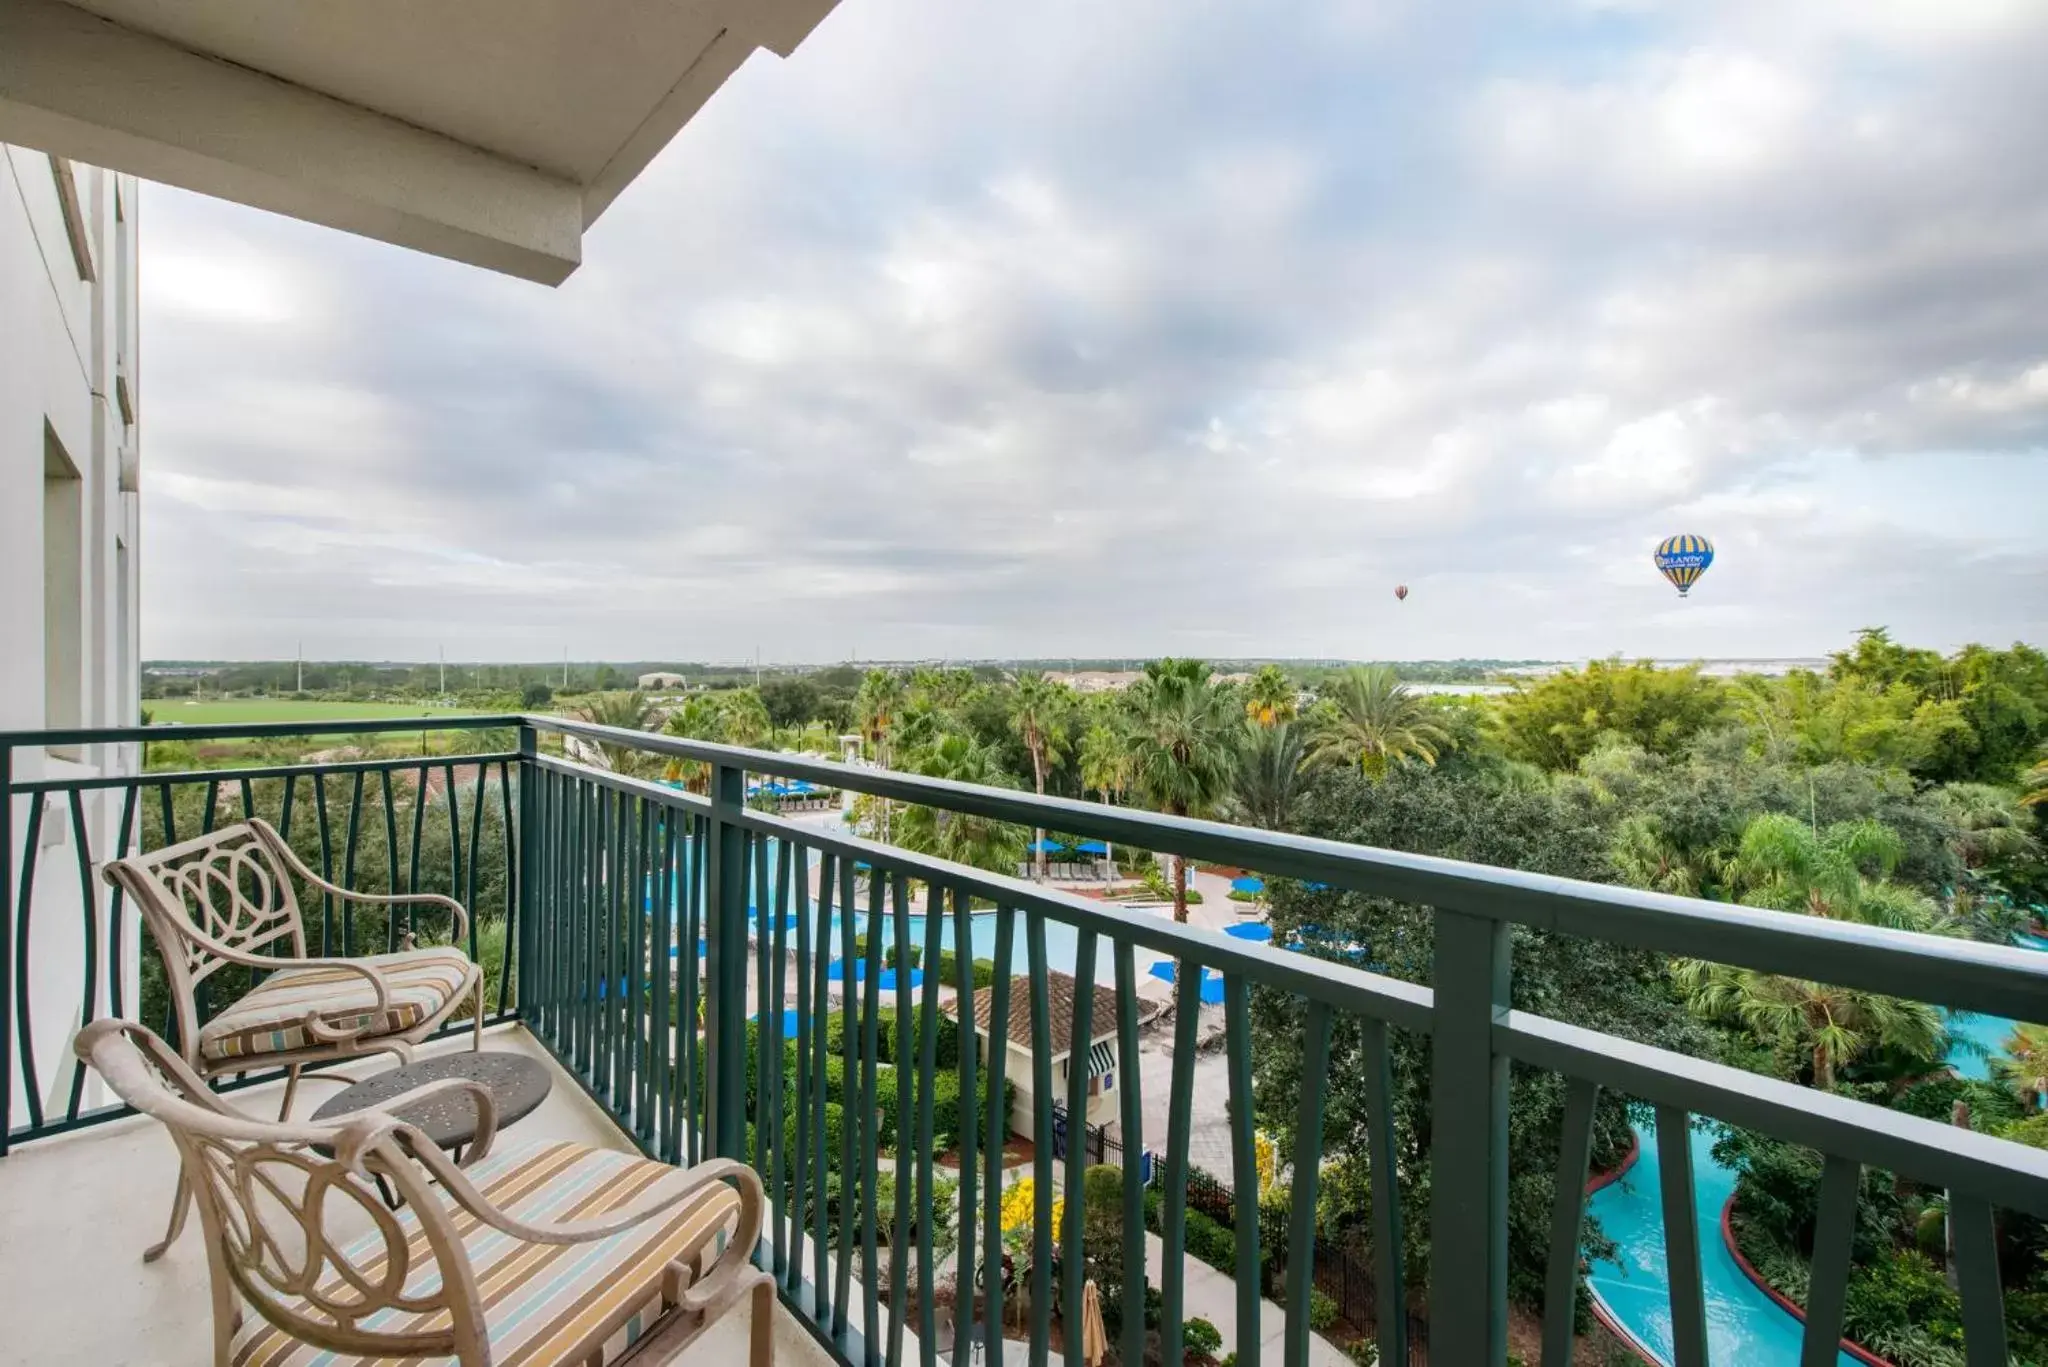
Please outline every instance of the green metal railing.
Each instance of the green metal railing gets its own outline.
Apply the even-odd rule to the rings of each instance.
[[[1094,1218],[1084,1219],[1082,1143],[1036,1145],[1032,1255],[1005,1288],[1001,1208],[1012,1091],[1028,1091],[1035,1134],[1046,1137],[1056,1101],[1078,1127],[1087,1109],[1086,1043],[1058,1089],[1049,1040],[1048,930],[1070,939],[1074,976],[1111,994],[1121,1122],[1132,1150],[1153,1078],[1139,1064],[1142,965],[1177,960],[1165,1144],[1153,1199],[1127,1162],[1113,1220],[1129,1286],[1158,1283],[1160,1359],[1181,1360],[1201,972],[1221,973],[1236,1208],[1257,1209],[1249,1010],[1255,993],[1282,994],[1300,1004],[1302,1062],[1284,1255],[1285,1363],[1306,1364],[1324,1095],[1340,1027],[1365,1082],[1379,1360],[1410,1362],[1402,1218],[1426,1218],[1429,1239],[1428,1358],[1441,1363],[1503,1363],[1507,1320],[1507,1071],[1511,1061],[1568,1079],[1549,1249],[1545,1363],[1568,1362],[1593,1114],[1603,1090],[1645,1103],[1674,1142],[1697,1114],[1809,1146],[1827,1156],[1804,1358],[1832,1362],[1839,1335],[1857,1176],[1873,1165],[1950,1192],[1970,1363],[2005,1362],[1993,1210],[2048,1214],[2048,1153],[1512,1010],[1514,925],[2024,1019],[2048,1017],[2048,956],[1775,913],[534,716],[430,724],[519,727],[516,750],[493,753],[503,806],[518,813],[500,850],[516,887],[505,971],[526,1026],[645,1152],[676,1163],[737,1156],[762,1172],[774,1210],[759,1255],[790,1310],[845,1364],[963,1362],[977,1340],[999,1362],[1010,1302],[1023,1292],[1032,1362],[1048,1361],[1055,1304],[1078,1308]],[[1206,860],[1430,907],[1434,922],[1433,989],[1188,926],[749,809],[747,775],[808,779],[838,789]],[[1676,1363],[1705,1367],[1706,1337],[1687,1145],[1670,1142],[1663,1167]],[[1405,1210],[1391,1068],[1397,1031],[1430,1039],[1431,1179],[1427,1210]],[[1017,1010],[1030,1012],[1030,1075],[1013,1077],[1007,1048],[978,1053],[968,1027],[950,1067],[939,1064],[942,998],[974,994],[974,926],[995,923],[988,1037],[1005,1041]],[[706,769],[703,795],[542,752],[552,735]],[[1240,1218],[1235,1231],[1237,1361],[1261,1361],[1259,1221]],[[54,738],[0,734],[0,786],[40,802],[83,781],[11,782],[7,757],[20,746],[169,738],[155,729]],[[44,908],[9,874],[0,945],[17,947]],[[933,1151],[945,1122],[956,1126],[957,1183],[942,1208]],[[93,1117],[26,1117],[19,1099],[0,1098],[17,1140]],[[1116,1345],[1123,1362],[1144,1360],[1146,1319],[1133,1300]],[[354,791],[381,763],[303,767]],[[1075,993],[1074,1040],[1096,1035],[1094,995]],[[116,785],[241,781],[234,773],[108,780]],[[314,724],[241,734],[320,734],[385,726]],[[1156,1199],[1163,1265],[1148,1268],[1148,1209]],[[0,961],[6,1019],[28,986]],[[947,1335],[934,1292],[950,1280],[956,1314]],[[0,848],[17,869],[18,833],[0,824]],[[118,958],[101,940],[87,973]],[[922,983],[900,970],[924,950]],[[1079,1362],[1079,1334],[1068,1333],[1064,1360]]]
[[[123,1115],[125,1107],[85,1107],[85,1076],[67,1049],[32,1048],[39,1010],[48,1001],[74,1003],[66,1016],[79,1027],[102,1015],[140,1019],[175,1040],[177,1021],[161,988],[160,963],[134,908],[97,876],[105,861],[208,833],[218,825],[261,815],[323,876],[353,891],[435,891],[454,896],[472,910],[467,951],[480,958],[481,940],[509,932],[516,913],[514,792],[520,755],[505,749],[316,763],[261,764],[172,772],[106,772],[113,766],[60,759],[41,777],[23,778],[27,760],[54,751],[115,753],[112,747],[259,741],[279,738],[404,736],[503,731],[510,737],[519,717],[446,717],[402,720],[165,726],[0,734],[0,1060],[0,1155],[10,1145]],[[419,929],[416,907],[402,920],[324,895],[301,900],[310,952],[322,955],[386,952]],[[55,979],[33,974],[34,946],[61,932],[77,943],[76,968]],[[230,1002],[250,972],[229,968],[200,986],[200,1020]],[[487,990],[491,1020],[512,1018],[514,957],[507,949]],[[259,1068],[221,1085],[225,1089],[266,1083],[280,1074]],[[61,871],[67,884],[60,892],[47,885]],[[63,1070],[61,1078],[44,1076],[44,1063]],[[466,1017],[443,1033],[469,1028]]]
[[[2029,953],[830,763],[536,718],[535,727],[709,767],[707,797],[562,761],[542,760],[544,813],[574,812],[560,857],[537,885],[527,924],[536,936],[568,917],[601,916],[614,842],[652,824],[663,860],[673,848],[702,852],[658,876],[682,876],[679,992],[694,992],[696,929],[704,933],[703,1081],[693,1064],[649,1079],[682,1120],[641,1143],[673,1159],[695,1156],[673,1136],[702,1136],[708,1152],[750,1158],[768,1179],[776,1210],[762,1254],[791,1305],[845,1363],[903,1363],[906,1330],[926,1365],[943,1349],[957,1362],[974,1336],[1000,1361],[1005,1049],[992,1049],[979,1092],[973,1048],[960,1051],[959,1095],[999,1098],[962,1134],[953,1340],[937,1344],[929,1294],[906,1324],[906,1265],[932,1287],[930,1099],[934,1079],[928,1038],[892,1097],[876,1090],[878,982],[886,938],[904,964],[917,926],[906,886],[927,888],[920,944],[952,934],[955,993],[972,992],[969,918],[983,905],[998,921],[989,1038],[1008,1037],[1012,954],[1021,935],[1031,1000],[1034,1132],[1046,1135],[1054,1102],[1047,1024],[1046,927],[1075,931],[1074,973],[1084,984],[1112,964],[1122,1117],[1133,1134],[1142,1113],[1136,954],[1179,961],[1161,1217],[1161,1361],[1179,1362],[1200,967],[1221,973],[1237,1209],[1256,1209],[1248,1000],[1254,990],[1289,994],[1306,1005],[1284,1287],[1286,1364],[1306,1364],[1324,1086],[1337,1020],[1357,1020],[1363,1037],[1380,1361],[1409,1362],[1389,1035],[1399,1029],[1431,1037],[1430,1360],[1500,1364],[1506,1357],[1508,1065],[1519,1062],[1569,1079],[1550,1245],[1544,1362],[1569,1363],[1592,1116],[1602,1088],[1649,1104],[1668,1143],[1663,1170],[1676,1363],[1705,1367],[1706,1330],[1686,1131],[1695,1113],[1813,1147],[1829,1158],[1804,1358],[1832,1363],[1840,1330],[1854,1205],[1837,1199],[1871,1165],[1950,1191],[1971,1364],[2005,1363],[2001,1295],[1992,1240],[1994,1207],[2048,1215],[2048,1153],[1510,1009],[1514,924],[2023,1019],[2048,1015],[2048,959]],[[1265,945],[1253,944],[747,809],[746,774],[808,779],[834,788],[1197,858],[1430,907],[1434,917],[1433,990]],[[894,1211],[877,1211],[874,1182],[862,1182],[860,1217],[826,1248],[822,1210],[831,1192],[820,1137],[826,1014],[838,1012],[848,1104],[841,1173],[881,1171],[877,1115],[892,1104],[898,1162]],[[617,1025],[591,1019],[590,977],[537,941],[528,961],[565,967],[544,981],[569,988],[536,1028],[614,1114],[644,1126],[648,1112],[619,1086],[638,1072],[590,1071],[577,1047],[594,1032],[641,1049],[643,1008],[628,982]],[[1071,1143],[1058,1182],[1067,1206],[1054,1282],[1052,1238],[1036,1238],[1028,1274],[1031,1360],[1046,1361],[1053,1296],[1078,1307],[1085,1250],[1081,1144]],[[1240,1218],[1236,1230],[1237,1360],[1261,1361],[1258,1221]],[[1134,1162],[1124,1167],[1119,1240],[1132,1286],[1145,1282],[1144,1197]],[[620,963],[659,962],[663,925],[629,912]],[[1035,1149],[1035,1229],[1050,1231],[1056,1178],[1048,1145]],[[837,926],[842,961],[865,957],[834,1002],[825,982],[826,934]],[[744,1045],[750,970],[761,1010],[751,1094]],[[786,1067],[779,1026],[787,983],[798,986],[793,1067]],[[1143,1314],[1126,1314],[1119,1355],[1141,1362]],[[1085,1069],[1073,1069],[1064,1099],[1070,1118],[1085,1113]],[[1073,1038],[1091,1037],[1092,995],[1077,992]],[[934,1021],[940,983],[925,976],[919,1027]],[[909,1015],[915,989],[897,976],[897,1020]],[[864,941],[839,911],[866,914]],[[1078,1333],[1065,1336],[1067,1362],[1079,1362]],[[783,1076],[789,1096],[757,1083]]]

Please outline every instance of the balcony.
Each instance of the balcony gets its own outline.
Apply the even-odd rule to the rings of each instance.
[[[1083,1288],[1113,1248],[1125,1282],[1158,1288],[1157,1316],[1121,1315],[1108,1344],[1114,1361],[1200,1361],[1194,1320],[1214,1320],[1239,1363],[1338,1361],[1310,1320],[1331,1268],[1315,1231],[1326,1161],[1362,1162],[1372,1216],[1356,1327],[1383,1362],[1502,1363],[1509,1352],[1508,1068],[1556,1074],[1564,1097],[1552,1171],[1545,1314],[1516,1324],[1545,1363],[1568,1362],[1586,1322],[1574,1312],[1596,1109],[1603,1095],[1627,1097],[1661,1154],[1663,1341],[1642,1346],[1683,1367],[1707,1362],[1711,1334],[1688,1124],[1697,1115],[1787,1139],[1827,1155],[1826,1192],[1850,1191],[1866,1166],[1947,1191],[1971,1364],[2007,1362],[1994,1229],[2000,1209],[2048,1216],[2048,1153],[1577,1027],[1511,1007],[1517,932],[1687,956],[2010,1017],[2039,1019],[2048,1000],[2048,958],[1957,942],[534,716],[0,735],[0,1032],[8,1055],[0,1181],[0,1302],[13,1354],[89,1329],[104,1360],[201,1361],[207,1310],[196,1247],[142,1268],[170,1183],[170,1147],[70,1069],[64,1043],[83,1018],[159,1011],[133,911],[96,888],[95,863],[252,813],[270,819],[320,869],[349,887],[454,889],[477,913],[472,951],[491,973],[495,1047],[542,1050],[561,1071],[549,1107],[521,1124],[637,1149],[670,1162],[739,1156],[763,1174],[775,1211],[756,1258],[779,1280],[783,1360],[853,1364],[1078,1358]],[[1361,893],[1430,909],[1431,987],[1368,972],[1350,952],[1298,953],[861,839],[825,814],[785,816],[749,806],[749,776],[768,776],[1242,868],[1337,895]],[[419,756],[123,775],[121,763],[52,772],[44,749],[430,729],[459,740]],[[1256,1133],[1253,1012],[1299,1033],[1287,1145],[1264,1162]],[[1853,1229],[1824,1194],[1805,1332],[1805,1361],[1834,1359]],[[1285,1177],[1286,1200],[1269,1221],[1232,1216],[1225,1272],[1201,1262],[1210,1202],[1257,1211],[1261,1185]],[[1331,1153],[1324,1107],[1336,1067],[1369,1098],[1357,1152]],[[1394,1060],[1426,1039],[1426,1115],[1396,1115]],[[346,952],[399,927],[359,925],[315,900],[322,943]],[[704,793],[620,772],[634,754],[701,775]],[[1431,1178],[1420,1192],[1405,1158],[1422,1123]],[[1122,1150],[1116,1174],[1089,1173],[1110,1142]],[[1197,1170],[1212,1141],[1226,1172]]]

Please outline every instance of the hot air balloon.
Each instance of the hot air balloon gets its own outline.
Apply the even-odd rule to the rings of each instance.
[[[1397,600],[1405,600],[1409,592],[1408,586],[1404,584],[1396,585],[1394,592]]]
[[[1714,556],[1712,544],[1706,537],[1692,534],[1679,534],[1667,538],[1658,545],[1652,558],[1659,570],[1683,598],[1712,563]]]

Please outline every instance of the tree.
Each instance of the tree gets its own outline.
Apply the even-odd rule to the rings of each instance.
[[[1015,868],[1025,842],[1022,827],[984,817],[914,804],[904,812],[896,840],[905,849],[980,868],[1007,873]],[[923,776],[985,786],[1014,787],[1011,776],[1003,770],[987,749],[962,734],[946,735],[920,755],[914,770]]]
[[[2048,804],[2048,754],[2044,756],[2029,769],[2025,778],[2025,790],[2023,796],[2019,799],[2022,805],[2033,807]]]
[[[523,710],[534,711],[547,706],[552,701],[553,690],[546,682],[533,681],[525,684],[521,691],[521,705]]]
[[[1733,864],[1733,882],[1740,899],[1747,904],[1895,928],[1924,931],[1933,928],[1935,908],[1923,895],[1887,881],[1905,854],[1903,842],[1895,832],[1873,819],[1839,822],[1820,830],[1785,813],[1764,813],[1746,824]]]
[[[1079,749],[1080,777],[1084,789],[1098,793],[1104,801],[1113,804],[1130,789],[1132,774],[1131,756],[1126,738],[1108,722],[1097,720],[1090,723],[1082,735]]]
[[[2004,1043],[2002,1055],[1988,1061],[1992,1078],[2011,1088],[2030,1112],[2040,1108],[2048,1097],[2048,1026],[2017,1023]]]
[[[1225,811],[1230,820],[1281,832],[1290,828],[1293,812],[1302,789],[1307,746],[1304,728],[1293,721],[1280,721],[1271,725],[1257,724],[1247,726]]]
[[[1345,670],[1329,687],[1325,696],[1334,708],[1319,721],[1314,745],[1307,758],[1313,765],[1355,765],[1370,777],[1383,778],[1391,766],[1413,762],[1434,766],[1440,748],[1449,738],[1420,696],[1400,684],[1397,673],[1389,666],[1354,666]]]
[[[771,735],[773,722],[761,696],[755,689],[745,688],[726,692],[720,699],[723,740],[729,744],[752,748],[759,748]]]
[[[1250,682],[1246,697],[1246,710],[1249,717],[1260,726],[1269,727],[1293,720],[1298,711],[1294,684],[1278,666],[1270,663],[1261,667]]]
[[[1595,881],[1613,881],[1607,853],[1611,812],[1574,788],[1507,788],[1407,766],[1375,781],[1350,768],[1315,770],[1296,810],[1295,829],[1305,835]],[[1670,991],[1661,955],[1515,926],[1511,1006],[1637,1041],[1692,1054],[1710,1054],[1713,1041]],[[1304,953],[1427,985],[1434,970],[1434,918],[1429,908],[1281,879],[1268,883],[1276,938],[1287,940],[1312,922],[1320,931],[1302,940]],[[1518,1303],[1540,1303],[1559,1130],[1567,1096],[1564,1079],[1543,1070],[1515,1068],[1510,1072],[1509,1193],[1509,1286]],[[1391,1034],[1399,1186],[1409,1212],[1407,1254],[1419,1289],[1426,1283],[1432,1118],[1429,1040],[1398,1029]],[[1301,1074],[1304,1004],[1291,994],[1254,990],[1252,1000],[1255,1093],[1258,1125],[1274,1135],[1282,1154],[1292,1152]],[[1327,1086],[1326,1133],[1331,1162],[1363,1167],[1373,1112],[1364,1023],[1348,1016],[1336,1024]],[[1605,1166],[1627,1149],[1627,1102],[1604,1091],[1596,1115],[1594,1160]],[[1370,1216],[1362,1210],[1349,1214],[1359,1224],[1330,1232],[1367,1235]],[[1598,1253],[1602,1235],[1589,1219],[1586,1246]]]
[[[1830,1089],[1843,1069],[1869,1055],[1883,1051],[1926,1063],[1941,1058],[1948,1038],[1939,1010],[1925,1004],[1823,983],[1687,959],[1678,961],[1672,972],[1691,1009],[1703,1019],[1741,1025],[1761,1043],[1777,1050],[1784,1059],[1802,1061],[1814,1086]]]
[[[637,691],[595,694],[577,708],[577,714],[584,720],[593,724],[624,730],[643,731],[651,729],[657,711],[644,695]],[[629,745],[616,742],[594,742],[598,755],[606,767],[620,774],[649,772],[658,765],[658,757]]]
[[[1039,796],[1045,795],[1047,764],[1064,753],[1067,742],[1068,717],[1071,710],[1071,693],[1036,672],[1022,672],[1017,676],[1012,702],[1011,725],[1030,754],[1035,790]],[[1044,829],[1038,828],[1034,837],[1037,877],[1042,880],[1047,876],[1047,854]]]
[[[822,696],[819,686],[807,678],[793,677],[767,680],[759,686],[759,695],[773,726],[779,728],[794,726],[809,722],[819,715]]]
[[[879,668],[870,670],[863,679],[855,698],[855,708],[861,731],[873,749],[877,764],[885,769],[890,767],[892,751],[892,733],[905,702],[906,692],[901,676]],[[891,803],[885,798],[880,800],[880,836],[886,841],[889,837]]]
[[[1205,661],[1168,658],[1151,662],[1126,693],[1133,789],[1154,809],[1175,816],[1206,815],[1227,792],[1237,759],[1236,740],[1242,721],[1229,696],[1215,685]],[[1187,873],[1185,860],[1175,857],[1172,891],[1174,921],[1187,921]]]
[[[1592,750],[1603,734],[1614,733],[1656,755],[1676,756],[1693,737],[1727,716],[1728,700],[1726,686],[1700,675],[1697,665],[1669,671],[1645,661],[1626,666],[1618,660],[1594,661],[1583,670],[1566,669],[1535,682],[1523,684],[1500,701],[1498,715],[1502,741],[1510,756],[1557,770],[1573,769]]]

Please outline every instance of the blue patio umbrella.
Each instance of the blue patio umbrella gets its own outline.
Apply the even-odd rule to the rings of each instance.
[[[1224,933],[1238,939],[1254,942],[1269,942],[1274,938],[1272,928],[1264,923],[1246,922],[1226,926]]]
[[[793,1008],[785,1008],[782,1014],[782,1035],[785,1040],[792,1040],[797,1037],[798,1025],[798,1011]],[[759,1021],[761,1017],[757,1014],[749,1019],[755,1021]]]
[[[1249,895],[1258,895],[1263,893],[1265,884],[1261,878],[1254,876],[1234,878],[1231,883],[1232,891]]]
[[[1042,853],[1051,854],[1059,852],[1067,848],[1060,842],[1047,838],[1033,841],[1027,846],[1027,852],[1034,854]]]
[[[1224,998],[1224,988],[1222,975],[1203,966],[1199,997],[1202,1003],[1208,1005],[1222,1004]],[[1153,964],[1148,971],[1151,975],[1169,983],[1177,981],[1177,964],[1171,960],[1163,960]]]
[[[866,959],[857,959],[852,962],[852,972],[848,973],[846,960],[831,960],[828,966],[828,980],[834,982],[865,982]],[[896,990],[897,985],[897,974],[894,968],[883,968],[880,973],[877,986],[884,991]],[[914,989],[923,985],[923,975],[921,970],[913,969],[909,971],[909,986]]]
[[[1078,853],[1102,856],[1106,856],[1110,849],[1105,842],[1090,839],[1078,841],[1074,847]]]

